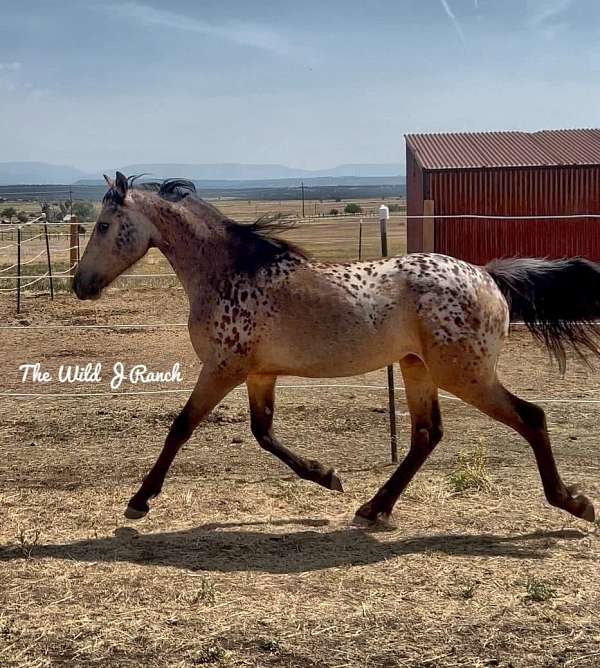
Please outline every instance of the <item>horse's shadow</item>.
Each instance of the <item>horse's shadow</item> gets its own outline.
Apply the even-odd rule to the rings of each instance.
[[[223,572],[258,571],[276,574],[295,573],[352,565],[368,565],[407,555],[428,553],[460,556],[541,559],[558,540],[582,539],[587,535],[577,530],[542,531],[512,536],[457,534],[439,534],[409,537],[393,540],[390,533],[378,538],[378,533],[350,526],[324,531],[301,529],[282,533],[253,530],[246,528],[267,523],[247,523],[208,524],[182,531],[142,534],[131,528],[118,528],[113,536],[59,544],[38,544],[31,548],[31,557],[69,559],[84,562],[123,562],[167,566],[190,570]],[[23,546],[0,546],[0,562],[24,558]],[[269,525],[300,525],[316,527],[327,525],[326,520],[293,520],[268,522]]]

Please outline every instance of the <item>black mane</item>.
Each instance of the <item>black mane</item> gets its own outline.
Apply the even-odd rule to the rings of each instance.
[[[287,254],[303,259],[307,257],[304,251],[292,243],[277,237],[279,233],[292,229],[295,225],[294,221],[280,214],[262,216],[252,223],[248,224],[238,223],[223,216],[223,223],[234,245],[236,259],[235,263],[237,271],[251,274]],[[220,211],[197,196],[196,188],[192,180],[175,178],[166,179],[161,182],[145,182],[137,184],[135,182],[146,174],[127,176],[127,188],[154,192],[163,199],[175,203],[189,197],[193,197],[222,215]],[[124,197],[114,185],[106,192],[102,203],[124,204]]]
[[[307,259],[306,253],[300,248],[294,244],[277,236],[280,233],[291,229],[296,226],[294,221],[279,214],[261,216],[254,223],[242,224],[230,220],[226,220],[226,228],[235,244],[236,250],[236,256],[235,269],[241,273],[251,274],[285,256],[294,256],[298,259]]]
[[[162,198],[172,202],[178,202],[190,194],[196,194],[196,188],[192,181],[185,179],[167,179],[161,182],[145,182],[138,184],[135,182],[147,174],[132,175],[127,177],[127,189],[135,189],[155,192]],[[106,193],[103,199],[103,203],[112,203],[118,205],[124,204],[124,195],[113,185]]]
[[[194,183],[191,180],[171,178],[173,179],[167,179],[159,184],[158,195],[162,198],[172,202],[177,202],[190,195],[196,195],[196,188]]]

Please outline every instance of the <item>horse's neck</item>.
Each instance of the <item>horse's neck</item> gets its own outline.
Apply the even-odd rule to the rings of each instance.
[[[196,291],[201,290],[205,293],[218,289],[220,278],[227,270],[229,262],[222,223],[218,218],[218,213],[207,207],[206,211],[161,201],[155,201],[146,207],[146,214],[157,229],[160,235],[157,246],[168,260],[190,298],[194,297]]]

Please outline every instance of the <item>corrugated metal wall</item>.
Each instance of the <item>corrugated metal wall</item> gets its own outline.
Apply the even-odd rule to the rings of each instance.
[[[545,215],[600,213],[600,166],[529,168],[463,169],[436,171],[421,171],[412,155],[410,160],[417,168],[412,176],[407,157],[407,189],[409,200],[409,211],[421,208],[423,199],[434,199],[436,214],[450,214]],[[496,257],[517,256],[548,257],[556,258],[579,255],[600,261],[600,219],[513,221],[487,219],[483,220],[442,219],[436,219],[435,240],[436,251],[455,256],[476,264],[483,264]],[[422,183],[422,196],[418,191],[417,180]]]

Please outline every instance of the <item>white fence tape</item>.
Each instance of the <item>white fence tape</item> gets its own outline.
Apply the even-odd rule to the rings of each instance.
[[[63,399],[74,398],[105,397],[120,397],[149,395],[188,394],[192,392],[195,387],[191,386],[186,388],[163,390],[148,390],[113,392],[95,392],[77,393],[73,392],[61,393],[28,393],[4,392],[0,393],[0,398],[59,398]],[[281,383],[277,385],[277,390],[312,390],[339,389],[388,391],[388,387],[384,385],[344,384],[314,384],[310,383],[292,384]],[[549,397],[527,398],[528,401],[551,404],[575,404],[600,405],[600,400],[590,399],[557,399]],[[451,401],[462,401],[457,397],[444,394],[440,394],[440,398]],[[396,393],[405,393],[405,387],[398,387],[394,389]],[[232,391],[245,391],[245,388],[237,387]]]

